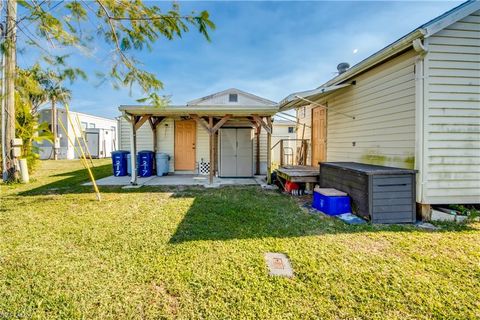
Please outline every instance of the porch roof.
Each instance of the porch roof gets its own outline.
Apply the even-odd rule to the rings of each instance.
[[[188,116],[192,114],[203,116],[223,116],[227,114],[231,115],[234,117],[243,117],[255,115],[262,116],[272,116],[278,112],[278,105],[269,105],[265,106],[251,105],[222,106],[218,105],[198,105],[194,106],[178,105],[170,105],[162,107],[158,107],[147,105],[122,105],[119,107],[119,111],[134,115],[171,116]]]

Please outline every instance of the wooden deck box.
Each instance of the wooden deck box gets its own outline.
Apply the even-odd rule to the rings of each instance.
[[[413,223],[416,219],[415,186],[415,170],[397,168],[364,164],[352,162],[325,162],[320,164],[320,186],[323,188],[334,188],[346,192],[352,199],[352,210],[356,214],[368,219],[373,223]]]

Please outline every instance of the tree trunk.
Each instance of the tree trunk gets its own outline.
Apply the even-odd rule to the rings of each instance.
[[[6,181],[14,181],[18,180],[18,173],[16,169],[13,154],[12,141],[15,137],[15,88],[16,66],[16,34],[17,0],[8,0],[7,5],[6,32],[5,68],[5,121],[5,141],[4,143],[6,151]]]
[[[54,160],[58,160],[58,156],[57,139],[58,134],[57,130],[58,124],[58,117],[55,98],[52,98],[51,103],[52,128],[53,140],[53,158]]]

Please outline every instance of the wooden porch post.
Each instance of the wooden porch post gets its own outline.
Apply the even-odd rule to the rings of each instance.
[[[256,175],[260,175],[260,140],[261,126],[257,126],[259,127],[255,127],[256,143]]]
[[[267,129],[267,183],[271,185],[271,141],[272,125],[271,118],[269,115],[266,120],[267,120],[267,125],[269,129],[268,131]]]
[[[280,146],[279,144],[280,150],[280,166],[282,167],[284,164],[284,147],[283,143],[284,143],[283,139],[280,140]]]
[[[131,178],[130,183],[133,185],[137,185],[137,181],[136,162],[136,116],[131,115],[133,116],[130,116],[131,130],[130,140],[131,148],[130,158],[131,160]]]
[[[209,115],[209,141],[210,161],[209,180],[209,184],[213,184],[214,168],[215,168],[214,163],[214,134],[215,134],[212,129],[213,127],[213,117]]]
[[[158,150],[157,142],[158,142],[157,132],[157,128],[160,123],[161,122],[166,118],[164,117],[153,117],[153,116],[148,119],[149,121],[150,126],[152,130],[153,138],[153,151],[156,153]]]
[[[150,121],[151,129],[152,129],[153,141],[153,150],[156,154],[158,148],[157,147],[158,138],[157,137],[157,133],[156,131],[157,125]]]

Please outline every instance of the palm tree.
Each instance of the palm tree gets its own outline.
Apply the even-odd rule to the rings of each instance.
[[[45,89],[47,98],[51,105],[51,113],[53,141],[53,159],[58,161],[58,145],[57,141],[58,133],[58,118],[56,104],[58,102],[65,104],[71,100],[71,91],[61,86],[61,81],[56,79],[56,77],[51,77],[48,82]]]

